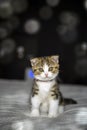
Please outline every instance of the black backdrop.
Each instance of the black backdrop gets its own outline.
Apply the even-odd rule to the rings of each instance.
[[[3,62],[4,60],[6,61],[7,58],[6,57],[2,60],[1,58],[0,65],[0,78],[11,79],[24,79],[24,75],[26,67],[29,65],[29,58],[31,55],[36,56],[43,56],[50,55],[59,54],[60,58],[60,78],[62,83],[87,84],[87,80],[86,79],[87,75],[86,62],[87,57],[86,55],[81,57],[76,56],[75,49],[77,45],[87,41],[87,12],[83,5],[84,1],[82,0],[61,0],[58,6],[54,7],[51,7],[53,12],[53,16],[50,19],[46,20],[41,19],[38,12],[41,7],[47,4],[46,1],[36,0],[29,0],[29,5],[28,9],[20,14],[15,14],[19,19],[20,20],[20,24],[17,28],[13,33],[9,35],[9,37],[14,39],[15,40],[16,46],[15,51],[14,51],[12,60],[10,62]],[[59,17],[62,11],[63,13],[64,11],[73,12],[79,17],[79,21],[78,25],[76,29],[78,34],[76,39],[68,43],[64,43],[66,42],[62,40],[64,38],[62,37],[61,39],[56,30],[58,25],[60,24]],[[33,18],[34,18],[40,21],[41,25],[41,29],[40,30],[37,34],[31,35],[27,34],[24,30],[24,24],[26,20]],[[18,46],[23,46],[25,51],[24,52],[24,57],[20,59],[20,58],[17,57],[17,53],[16,51]],[[84,62],[80,68],[79,65],[76,66],[76,64],[80,59],[80,63],[82,63],[81,59],[85,59],[85,64]],[[80,73],[80,69],[84,69],[84,73],[83,74],[83,70],[81,74]],[[73,39],[73,38],[74,37],[70,38]]]

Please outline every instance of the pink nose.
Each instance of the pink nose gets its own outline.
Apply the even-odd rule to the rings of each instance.
[[[48,73],[45,73],[45,76],[48,77]]]

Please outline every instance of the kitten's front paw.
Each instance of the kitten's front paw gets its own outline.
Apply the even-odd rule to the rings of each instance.
[[[56,113],[51,113],[47,115],[49,116],[47,117],[51,118],[55,118],[59,115]]]
[[[30,116],[34,117],[38,117],[40,115],[38,110],[34,109],[36,110],[32,110]]]

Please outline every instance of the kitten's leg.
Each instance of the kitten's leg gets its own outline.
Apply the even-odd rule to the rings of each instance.
[[[48,116],[51,117],[57,117],[58,115],[58,110],[59,106],[58,103],[59,105],[59,100],[56,100],[52,99],[50,100],[49,101],[49,111]]]
[[[31,106],[32,104],[31,109],[31,116],[39,116],[39,110],[41,101],[39,97],[40,96],[35,96],[31,98]]]

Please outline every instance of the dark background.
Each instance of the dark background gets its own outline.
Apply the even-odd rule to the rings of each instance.
[[[60,57],[60,75],[59,75],[61,83],[82,84],[87,85],[87,11],[84,5],[85,0],[60,0],[59,4],[53,7],[47,4],[46,0],[42,1],[40,0],[28,0],[27,3],[27,7],[25,10],[21,11],[15,11],[15,7],[11,15],[3,18],[4,17],[1,16],[6,14],[2,12],[0,19],[0,27],[6,29],[9,29],[7,30],[8,34],[5,36],[0,37],[0,78],[3,79],[17,79],[24,80],[25,78],[25,72],[26,68],[30,66],[29,62],[29,58],[32,56],[42,56],[53,55],[58,54]],[[62,23],[60,19],[61,13],[65,13],[63,12],[68,12],[75,15],[78,21],[76,26],[71,28],[70,30],[63,34],[60,33],[61,29],[61,27],[59,33],[58,31],[59,27],[64,24],[64,27],[68,28],[68,25],[65,24],[65,19],[66,18],[62,17],[63,21]],[[25,22],[30,19],[34,19],[40,22],[40,30],[37,32],[33,34],[27,33],[24,28]],[[3,47],[3,41],[6,39],[11,39],[15,42],[14,45],[13,50],[8,53],[8,51],[3,51],[6,46]],[[50,7],[52,12],[52,16],[49,18],[49,12],[45,12],[48,14],[42,14],[45,15],[42,19],[39,12],[42,7],[45,6]],[[6,22],[11,20],[13,18],[17,19],[15,20],[17,21],[13,20],[13,27],[16,26],[16,28],[10,31],[9,27],[7,28],[6,24],[3,25],[3,23],[7,23]],[[22,48],[21,57],[20,55],[20,51],[17,49]],[[21,4],[21,0],[19,0],[19,8]],[[8,47],[8,50],[10,50],[9,47],[11,47],[11,43]],[[12,5],[13,9],[14,5]],[[0,32],[1,36],[2,32]]]

